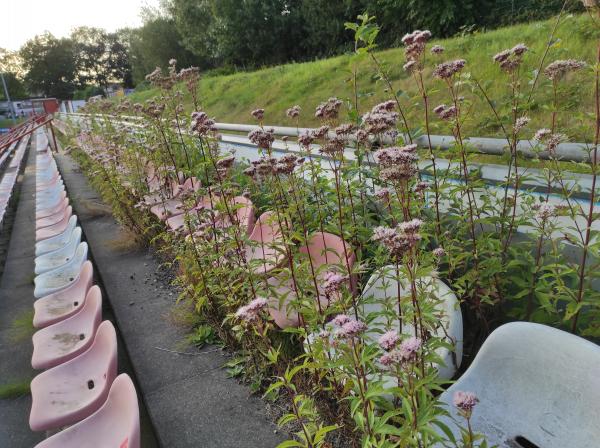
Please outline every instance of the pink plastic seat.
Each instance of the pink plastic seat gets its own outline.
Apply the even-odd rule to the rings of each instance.
[[[87,350],[75,358],[40,374],[32,380],[31,387],[32,405],[29,422],[32,431],[40,431],[57,429],[63,426],[73,424],[89,416],[98,410],[107,399],[108,393],[117,373],[117,346],[116,333],[114,327],[110,321],[104,321],[99,327],[91,345]]]
[[[83,265],[80,276],[69,287],[39,299],[34,302],[34,308],[35,312],[33,320],[33,324],[35,328],[43,328],[61,321],[72,316],[80,310],[84,305],[86,296],[92,285],[93,277],[93,264],[88,260]]]
[[[36,230],[42,229],[42,228],[51,226],[57,223],[63,219],[66,213],[69,217],[72,216],[72,207],[68,205],[65,209],[57,211],[57,213],[51,215],[44,218],[36,219]],[[64,200],[63,203],[64,205]]]
[[[233,198],[229,206],[237,225],[248,235],[252,232],[254,225],[254,206],[250,200],[242,196],[238,196]],[[222,228],[226,228],[232,226],[230,217],[226,211],[222,211],[219,215],[217,223],[217,227]]]
[[[280,265],[285,260],[281,229],[274,212],[265,212],[258,219],[249,237],[250,243],[246,248],[246,259],[255,274],[263,275],[268,273]]]
[[[164,221],[171,217],[183,214],[183,210],[184,205],[180,198],[172,198],[159,203],[151,207],[150,211],[156,216],[159,220]]]
[[[38,242],[50,238],[59,234],[64,231],[67,227],[70,219],[72,215],[72,210],[70,207],[63,211],[62,217],[59,221],[52,225],[36,230],[36,242]]]
[[[67,198],[67,194],[65,190],[62,191],[53,196],[42,201],[36,201],[36,218],[40,218],[45,217],[53,213],[49,210],[52,210],[56,207],[66,198]]]
[[[309,238],[306,246],[300,247],[299,252],[308,255],[315,273],[319,300],[321,309],[326,309],[335,298],[329,298],[325,295],[323,287],[324,278],[328,271],[338,272],[343,275],[347,275],[348,271],[352,269],[356,258],[351,251],[350,245],[346,243],[338,236],[325,232],[317,232]],[[297,312],[293,310],[288,310],[288,306],[292,301],[297,299],[291,281],[278,278],[271,278],[268,282],[273,289],[275,294],[269,298],[269,313],[281,329],[291,326],[298,326],[300,322],[297,316]],[[353,291],[355,288],[355,279],[351,277],[349,286]],[[347,254],[345,256],[344,246]]]
[[[69,200],[66,196],[53,207],[51,207],[37,211],[36,212],[36,220],[45,218],[54,214],[67,208],[69,204]]]
[[[172,231],[181,231],[186,235],[190,233],[188,228],[184,229],[185,223],[186,214],[181,209],[181,213],[171,217],[166,220],[167,227]],[[212,209],[212,204],[210,198],[207,196],[199,198],[194,209],[189,212],[189,214],[196,213],[197,208]]]
[[[91,344],[101,319],[102,298],[100,289],[96,284],[88,292],[83,306],[79,312],[64,320],[37,331],[32,338],[34,348],[32,358],[32,368],[37,369],[47,369],[72,359],[87,349]]]
[[[35,448],[140,448],[140,429],[139,412],[137,396],[133,383],[127,374],[121,374],[113,382],[106,401],[99,410],[84,420],[66,429],[38,444]]]

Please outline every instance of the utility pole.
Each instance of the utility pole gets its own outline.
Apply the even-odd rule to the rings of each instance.
[[[2,81],[5,96],[8,102],[10,112],[12,116],[13,122],[15,125],[16,123],[16,115],[14,111],[13,106],[8,90],[4,75],[1,71],[0,73],[0,77]]]

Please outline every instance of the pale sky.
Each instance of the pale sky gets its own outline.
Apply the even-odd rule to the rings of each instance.
[[[0,0],[0,48],[5,48],[11,50],[17,50],[30,38],[46,30],[58,37],[68,36],[72,28],[79,26],[90,26],[99,27],[111,31],[128,26],[139,26],[141,22],[139,13],[142,6],[158,6],[159,0],[24,0]]]

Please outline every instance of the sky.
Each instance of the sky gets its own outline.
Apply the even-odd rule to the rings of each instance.
[[[141,25],[140,10],[142,6],[158,6],[160,0],[51,0],[0,0],[0,48],[5,48],[11,50],[17,50],[30,38],[47,30],[59,38],[69,35],[72,28],[79,26],[90,26],[99,27],[111,31],[128,26],[137,26]]]

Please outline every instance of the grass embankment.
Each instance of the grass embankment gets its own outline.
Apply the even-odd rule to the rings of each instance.
[[[203,78],[199,84],[203,109],[220,122],[254,123],[249,111],[258,107],[266,108],[265,123],[295,126],[295,122],[286,117],[285,110],[296,103],[303,108],[299,126],[315,126],[318,122],[313,115],[315,106],[333,95],[350,101],[353,97],[352,70],[355,65],[358,71],[359,103],[360,113],[364,113],[374,104],[390,97],[383,82],[379,81],[372,61],[366,56],[358,58],[351,54],[313,62],[288,64],[255,71]],[[446,50],[441,59],[463,58],[467,60],[467,71],[486,86],[488,94],[501,109],[502,115],[508,117],[507,103],[510,97],[507,77],[491,59],[494,54],[523,41],[529,48],[521,73],[523,90],[527,96],[531,87],[528,83],[538,66],[556,21],[552,20],[535,22],[433,42],[444,46]],[[561,130],[575,140],[590,140],[589,121],[582,121],[583,111],[590,112],[593,106],[591,73],[575,74],[570,81],[561,83],[558,123]],[[592,62],[598,33],[591,23],[591,17],[584,15],[564,16],[557,30],[545,64],[557,59],[575,58]],[[413,79],[401,68],[405,61],[403,48],[395,48],[377,53],[377,58],[385,64],[396,91],[401,92],[401,101],[408,111],[410,126],[417,130],[423,123],[423,112]],[[486,136],[500,136],[499,127],[489,107],[476,93],[465,89],[464,96],[473,102],[465,128],[467,135]],[[550,81],[541,76],[534,96],[535,102],[528,114],[532,120],[529,129],[531,135],[538,127],[549,127],[552,92]],[[431,106],[448,101],[448,94],[443,83],[432,79],[429,68],[425,76],[431,90]],[[130,97],[134,101],[142,101],[157,95],[155,89],[135,93]],[[432,133],[449,134],[447,125],[433,118]],[[428,56],[429,66],[433,65],[432,57]],[[186,103],[187,110],[191,110],[191,104]]]

